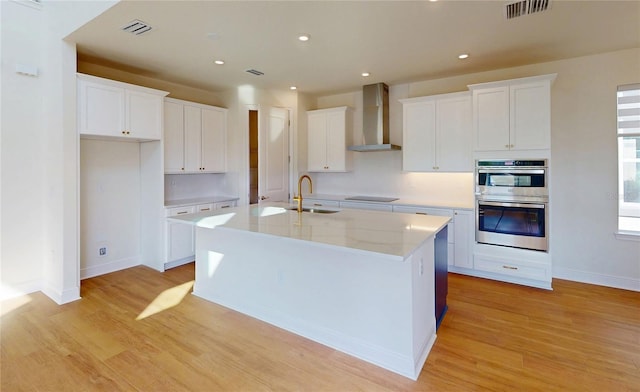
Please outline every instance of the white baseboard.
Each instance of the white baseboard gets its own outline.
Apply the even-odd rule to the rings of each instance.
[[[625,277],[607,275],[553,266],[553,278],[603,286],[640,292],[640,279],[629,278]]]
[[[14,298],[39,291],[41,291],[43,285],[40,280],[34,280],[16,284],[8,285],[0,283],[0,302],[8,299]]]
[[[194,262],[195,258],[196,257],[192,256],[190,257],[189,257],[165,263],[164,266],[164,270],[170,269],[173,268],[193,262]]]
[[[60,305],[75,301],[81,298],[80,295],[80,287],[75,287],[61,291],[59,291],[50,286],[46,285],[42,290],[42,292],[59,305]]]
[[[140,265],[140,260],[136,257],[127,258],[118,260],[111,262],[88,267],[81,269],[80,274],[80,278],[81,280],[125,269]]]

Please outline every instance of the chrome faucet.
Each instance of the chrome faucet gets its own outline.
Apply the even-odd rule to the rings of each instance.
[[[313,186],[311,178],[307,175],[305,174],[300,177],[298,183],[298,196],[294,195],[293,200],[296,200],[298,204],[297,206],[297,210],[300,214],[302,211],[302,203],[303,199],[302,194],[302,188],[301,190],[303,180],[306,178],[309,182],[309,193],[313,193]]]

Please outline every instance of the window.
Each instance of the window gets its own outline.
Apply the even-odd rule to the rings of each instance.
[[[618,230],[622,232],[634,232],[640,235],[640,84],[618,86],[617,97],[617,112],[618,162]]]

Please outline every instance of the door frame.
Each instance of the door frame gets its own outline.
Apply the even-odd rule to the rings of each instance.
[[[249,112],[253,110],[258,111],[258,135],[260,136],[262,127],[264,126],[263,111],[269,107],[277,107],[287,111],[289,119],[289,135],[288,139],[289,165],[288,185],[289,187],[289,202],[293,196],[292,191],[297,184],[297,172],[298,168],[297,159],[297,148],[296,144],[297,136],[297,122],[293,115],[295,112],[291,107],[260,104],[245,104],[243,112],[244,130],[244,163],[243,165],[245,178],[244,185],[244,198],[248,206],[250,198],[249,153]],[[258,172],[261,172],[259,167]],[[258,181],[261,181],[259,176]]]

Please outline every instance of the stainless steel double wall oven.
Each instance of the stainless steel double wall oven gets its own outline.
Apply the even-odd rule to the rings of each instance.
[[[548,251],[548,223],[549,217],[548,168],[546,159],[530,160],[480,160],[476,161],[476,242],[485,244],[505,246],[542,251]]]

